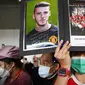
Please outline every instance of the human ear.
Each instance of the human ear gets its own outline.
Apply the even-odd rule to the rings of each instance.
[[[33,13],[33,16],[32,16],[35,21],[35,17]]]

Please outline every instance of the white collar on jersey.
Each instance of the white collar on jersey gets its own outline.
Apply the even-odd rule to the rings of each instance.
[[[75,75],[72,74],[71,77],[74,81],[76,84],[81,85],[85,85],[85,84],[77,80],[77,77],[76,79]]]

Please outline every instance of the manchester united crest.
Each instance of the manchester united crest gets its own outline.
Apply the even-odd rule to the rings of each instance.
[[[53,37],[52,35],[49,39],[49,41],[55,44],[57,43],[58,39],[57,37],[53,35]]]

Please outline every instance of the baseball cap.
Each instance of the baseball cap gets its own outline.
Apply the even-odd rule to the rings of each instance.
[[[20,59],[19,50],[19,48],[15,46],[5,46],[1,48],[0,51],[0,59],[9,58],[16,59]]]

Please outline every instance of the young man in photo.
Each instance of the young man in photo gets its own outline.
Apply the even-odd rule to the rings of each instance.
[[[36,4],[34,8],[33,19],[35,20],[36,26],[37,27],[33,27],[35,28],[29,32],[26,36],[26,45],[30,46],[30,45],[34,47],[41,47],[52,46],[56,46],[54,45],[58,44],[58,27],[55,25],[49,23],[48,21],[51,14],[50,7],[50,3],[46,2],[41,2],[37,4]]]

